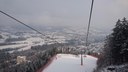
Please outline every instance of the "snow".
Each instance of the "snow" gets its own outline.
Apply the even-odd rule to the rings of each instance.
[[[8,45],[0,46],[0,49],[13,48],[18,48],[26,46],[28,44],[16,44],[12,45]]]
[[[0,43],[4,43],[5,41],[5,39],[0,39]]]
[[[93,72],[93,71],[96,66],[96,64],[97,58],[87,55],[85,56],[87,57],[83,56],[83,60],[84,64],[81,66],[80,62],[81,64],[80,60],[81,58],[79,54],[79,56],[68,54],[59,54],[55,57],[57,58],[54,58],[53,62],[46,68],[45,67],[44,71],[41,72]]]
[[[22,48],[18,51],[25,50],[27,50],[31,48],[31,46],[42,45],[44,44],[44,42],[41,38],[35,37],[37,38],[34,37],[32,38],[28,38],[27,40],[21,41],[14,41],[16,42],[13,42],[17,44],[10,45],[6,45],[0,46],[0,49],[13,48]]]
[[[103,42],[99,42],[97,43],[91,43],[88,47],[90,52],[97,53],[103,52],[102,51],[102,50],[104,46],[105,43]]]
[[[128,67],[127,69],[128,65],[128,64],[124,64],[120,65],[112,65],[114,66],[110,65],[112,66],[107,66],[107,67],[100,70],[99,72],[128,72]],[[108,68],[114,68],[114,70],[112,71],[108,70]]]
[[[42,45],[46,44],[44,43],[50,44],[54,44],[55,43],[52,39],[48,39],[46,40],[48,41],[44,41],[47,39],[43,38],[39,37],[35,36],[36,37],[30,37],[25,40],[21,41],[15,41],[11,43],[15,43],[17,44],[8,45],[4,45],[0,46],[0,49],[13,48],[21,48],[17,51],[27,50],[31,48],[31,46]],[[60,43],[65,43],[65,37],[63,36],[55,36],[55,41],[59,42]],[[5,43],[5,40],[7,39],[0,39],[0,43]],[[18,36],[12,35],[9,36],[16,37]],[[34,35],[33,34],[33,36],[34,36]],[[57,39],[57,37],[58,37],[58,38]]]

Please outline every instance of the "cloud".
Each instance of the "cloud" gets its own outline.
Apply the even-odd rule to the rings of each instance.
[[[124,7],[128,7],[128,0],[117,0],[117,3],[122,6]]]
[[[27,24],[42,25],[62,26],[73,26],[77,27],[79,26],[83,27],[87,27],[89,14],[90,8],[91,0],[30,0],[32,1],[26,0],[19,0],[21,1],[13,0],[0,0],[0,9],[3,10],[9,14],[13,16]],[[116,22],[118,18],[128,17],[128,0],[95,0],[94,3],[94,5],[92,17],[91,27],[99,28],[105,30],[105,27],[107,31],[108,30],[112,29]],[[8,18],[4,16],[0,16],[0,24],[10,24],[10,25],[18,22],[13,21],[13,22],[8,21],[12,19],[6,19]]]
[[[35,24],[36,23],[47,25],[60,25],[63,21],[64,20],[59,17],[55,17],[47,15],[44,15],[39,17],[35,20]]]

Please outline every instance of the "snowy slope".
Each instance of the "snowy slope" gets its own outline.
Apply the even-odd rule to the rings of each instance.
[[[77,56],[69,54],[58,54],[51,64],[45,69],[43,69],[45,70],[41,72],[93,72],[93,70],[96,66],[96,64],[97,58],[92,57],[87,55],[85,58],[83,55],[84,59],[83,57],[84,64],[82,67],[80,64],[80,58],[81,60],[80,56]]]
[[[109,66],[108,66],[104,68],[97,72],[128,72],[128,64],[123,64],[121,65]],[[114,70],[112,71],[108,70],[108,68],[114,68]]]

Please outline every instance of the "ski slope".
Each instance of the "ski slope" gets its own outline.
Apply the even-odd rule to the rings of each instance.
[[[93,71],[96,66],[96,64],[97,58],[87,55],[86,56],[85,58],[83,55],[83,60],[84,64],[81,66],[80,62],[81,63],[80,61],[81,57],[79,56],[68,54],[58,54],[51,64],[42,71],[43,72],[93,72]]]

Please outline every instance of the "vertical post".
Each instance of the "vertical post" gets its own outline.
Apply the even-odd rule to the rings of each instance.
[[[83,60],[82,53],[82,49],[81,51],[81,67],[83,64]]]

